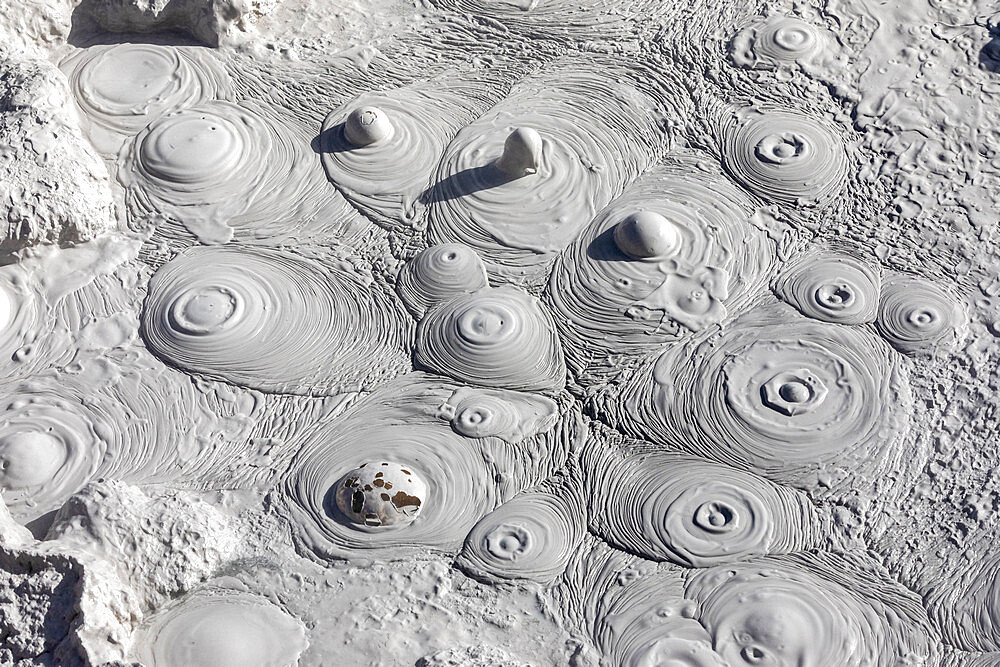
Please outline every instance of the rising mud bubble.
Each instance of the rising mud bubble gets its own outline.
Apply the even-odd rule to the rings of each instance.
[[[628,256],[637,259],[666,258],[676,253],[682,242],[682,233],[676,225],[662,215],[654,211],[641,211],[628,216],[614,228],[614,240],[618,247]]]
[[[427,488],[423,480],[405,466],[397,463],[380,462],[371,464],[365,464],[347,474],[335,487],[336,505],[340,513],[354,523],[370,526],[391,526],[411,524],[420,513],[423,501],[427,496]]]
[[[352,111],[345,122],[344,129],[345,138],[352,144],[360,147],[391,139],[395,130],[386,113],[378,107],[370,106],[364,106]]]
[[[430,551],[457,552],[470,528],[497,504],[495,483],[478,444],[455,433],[448,423],[436,415],[436,408],[454,389],[436,390],[432,376],[402,377],[358,400],[344,416],[321,423],[317,428],[296,435],[297,452],[280,496],[297,545],[308,555],[321,559],[381,558],[396,561]],[[395,493],[404,493],[394,501]]]
[[[537,173],[543,147],[543,141],[537,130],[530,128],[516,128],[505,140],[502,155],[492,164],[509,178],[519,178]]]

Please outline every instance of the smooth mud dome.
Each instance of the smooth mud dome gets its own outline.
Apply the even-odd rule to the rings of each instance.
[[[33,0],[0,4],[0,199],[6,212],[0,262],[0,666],[135,667],[307,666],[464,667],[983,667],[1000,665],[1000,17],[989,0],[691,0]]]

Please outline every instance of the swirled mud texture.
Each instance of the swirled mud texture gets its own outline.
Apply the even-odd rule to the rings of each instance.
[[[688,353],[683,347],[670,348],[631,381],[626,394],[610,408],[609,417],[637,434],[737,468],[758,473],[774,481],[821,493],[831,489],[841,491],[862,480],[874,480],[895,469],[902,456],[912,398],[905,371],[891,348],[868,331],[808,320],[782,304],[771,304],[754,309]]]
[[[891,345],[904,354],[911,354],[923,351],[940,351],[945,352],[962,338],[965,326],[965,315],[961,306],[952,296],[932,282],[905,275],[893,275],[884,282],[876,322],[877,330]]]
[[[506,502],[478,522],[469,533],[457,562],[458,566],[474,577],[488,581],[520,579],[549,583],[563,572],[570,557],[579,544],[584,532],[580,494],[571,484],[555,482],[548,489],[525,492]]]
[[[736,65],[749,68],[776,69],[798,66],[810,73],[845,64],[840,56],[836,38],[821,24],[792,16],[773,14],[764,19],[757,19],[737,33],[730,45],[730,56]]]
[[[535,434],[546,431],[558,421],[559,404],[552,399],[535,394],[502,390],[477,389],[462,387],[455,390],[439,408],[438,416],[449,420],[452,429],[458,434],[472,438],[496,437],[510,444],[515,444]]]
[[[837,196],[843,187],[848,166],[847,149],[840,133],[830,124],[815,118],[783,110],[735,110],[726,126],[723,141],[723,163],[729,175],[749,191],[767,201],[782,204],[822,205]]]
[[[0,3],[0,331],[0,666],[213,665],[545,667],[975,667],[1000,664],[1000,447],[1000,260],[997,223],[1000,200],[1000,20],[987,0],[855,0],[758,3],[650,0],[37,0]]]
[[[605,0],[587,0],[580,2],[565,0],[503,0],[493,3],[482,0],[434,0],[434,4],[444,9],[470,14],[488,22],[498,24],[519,35],[564,41],[602,40],[617,36],[622,37],[637,29],[641,22],[655,20],[657,16],[666,12],[668,8],[655,2],[642,1],[619,6]]]
[[[3,351],[3,366],[11,366],[30,356],[38,341],[44,339],[54,326],[48,315],[45,301],[37,289],[37,285],[20,265],[8,265],[0,269],[0,321],[3,325],[0,329],[0,347]]]
[[[566,69],[555,74],[537,76],[519,82],[505,99],[492,108],[489,113],[460,130],[446,151],[429,194],[430,206],[428,235],[432,242],[461,242],[475,249],[484,260],[489,274],[497,279],[522,284],[536,284],[543,280],[554,257],[567,246],[598,211],[650,165],[658,147],[654,101],[624,81],[610,85],[594,71]]]
[[[2,434],[0,438],[0,456],[5,501],[17,519],[30,520],[59,507],[71,495],[82,487],[96,471],[109,446],[103,435],[113,429],[113,416],[106,414],[93,415],[91,411],[66,399],[56,383],[33,380],[18,383],[4,392],[8,398],[3,406]]]
[[[647,172],[596,216],[579,238],[562,253],[553,270],[546,299],[555,314],[569,366],[582,385],[604,380],[667,344],[691,337],[692,333],[712,327],[738,314],[755,294],[761,292],[774,260],[772,242],[748,221],[753,209],[748,197],[726,181],[707,156],[675,155]]]
[[[124,305],[136,299],[136,293],[117,280],[119,269],[123,274],[129,271],[128,261],[136,254],[139,244],[114,235],[107,236],[60,252],[50,246],[33,249],[24,254],[20,262],[0,267],[0,367],[8,377],[19,377],[70,363],[82,348],[103,346],[110,343],[95,331],[102,326],[114,326],[101,318],[98,310],[86,302],[98,292],[104,301]]]
[[[562,582],[551,592],[566,614],[587,632],[605,663],[635,667],[663,664],[693,665],[699,667],[722,667],[728,664],[712,647],[712,638],[697,621],[697,604],[684,596],[684,573],[676,568],[656,564],[611,548],[590,537],[571,558]]]
[[[540,423],[528,406],[510,402],[509,409],[517,416],[522,408],[525,427],[542,430],[530,442],[512,446],[494,435],[463,433],[463,428],[454,428],[441,408],[458,387],[423,375],[404,377],[355,404],[344,418],[296,436],[298,450],[282,492],[298,545],[324,560],[378,556],[391,559],[428,551],[457,552],[477,521],[496,508],[502,500],[541,481],[564,461],[574,437],[572,419],[557,427],[552,419]],[[545,525],[541,530],[552,530],[555,549],[573,539],[573,512],[564,510],[566,537],[560,538],[560,528]],[[553,577],[559,570],[552,565],[536,564],[536,573],[527,562],[522,577]],[[535,539],[544,542],[546,538],[537,533]],[[558,502],[551,509],[558,512]]]
[[[919,589],[924,593],[929,612],[949,645],[963,650],[980,652],[1000,652],[1000,608],[997,601],[1000,590],[1000,561],[986,544],[980,543],[973,554],[952,564],[944,564],[937,573],[937,578],[919,582]]]
[[[114,159],[124,143],[153,121],[170,112],[212,100],[231,98],[230,81],[220,60],[209,50],[197,48],[125,43],[116,45],[94,46],[74,53],[61,63],[73,90],[77,106],[86,120],[85,129],[91,141],[104,157]]]
[[[166,264],[152,278],[142,317],[142,332],[151,351],[178,367],[224,381],[272,392],[325,395],[365,389],[406,369],[410,330],[406,316],[391,294],[383,291],[358,259],[344,251],[325,257],[313,257],[285,252],[228,247],[191,249]]]
[[[562,388],[565,383],[565,366],[563,354],[551,316],[538,300],[517,288],[506,286],[457,297],[440,305],[428,313],[418,327],[414,360],[418,366],[476,385],[525,391],[551,392]]]
[[[229,102],[217,101],[174,110],[155,119],[134,137],[120,156],[118,177],[126,189],[126,199],[132,222],[155,222],[168,235],[177,236],[183,229],[205,244],[222,244],[233,239],[262,242],[308,237],[327,238],[350,231],[350,211],[342,197],[330,189],[316,168],[316,158],[308,148],[308,132],[287,112],[258,101]]]
[[[90,480],[105,477],[136,482],[193,481],[206,472],[223,441],[223,431],[237,437],[245,428],[239,406],[230,405],[205,385],[200,392],[183,376],[146,355],[141,355],[126,370],[116,370],[106,359],[90,358],[79,360],[64,372],[48,371],[18,382],[8,382],[3,394],[12,398],[4,404],[0,421],[0,483],[8,508],[17,519],[33,520],[57,508]]]
[[[896,665],[930,660],[935,657],[929,625],[920,619],[919,601],[908,591],[887,585],[866,586],[863,580],[852,580],[866,574],[866,565],[831,557],[820,559],[805,556],[796,561],[767,560],[749,564],[712,568],[696,573],[688,579],[686,594],[697,601],[699,621],[712,637],[714,649],[730,664],[791,664]]]
[[[785,264],[774,285],[774,291],[777,296],[794,307],[805,316],[823,321],[842,324],[861,324],[874,321],[878,310],[881,287],[881,275],[877,267],[849,255],[816,250],[806,252]]]
[[[458,130],[493,103],[492,92],[497,83],[488,79],[480,82],[443,80],[379,94],[365,94],[330,112],[323,124],[320,139],[323,166],[329,179],[353,203],[374,221],[391,229],[422,229],[427,200],[425,196],[446,146]]]
[[[669,561],[683,566],[705,567],[771,553],[789,553],[818,545],[821,525],[814,508],[807,497],[748,473],[684,455],[664,453],[636,453],[624,455],[610,455],[598,448],[587,463],[591,522],[593,532],[617,548],[656,561]]]

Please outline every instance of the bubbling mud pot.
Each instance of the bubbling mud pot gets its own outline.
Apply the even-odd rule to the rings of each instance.
[[[0,4],[0,201],[6,209],[0,291],[0,665],[566,667],[965,667],[1000,664],[1000,342],[1000,20],[987,0],[776,0],[760,3],[647,0],[184,0],[80,0]]]

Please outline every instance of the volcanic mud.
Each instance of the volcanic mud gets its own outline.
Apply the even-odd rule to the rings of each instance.
[[[659,0],[401,0],[182,2],[36,0],[0,5],[0,199],[6,211],[0,268],[0,665],[341,665],[651,667],[655,665],[867,667],[1000,665],[1000,475],[1000,256],[996,215],[1000,208],[1000,24],[986,1],[674,2]]]

